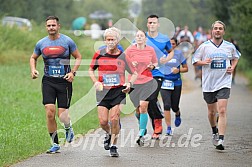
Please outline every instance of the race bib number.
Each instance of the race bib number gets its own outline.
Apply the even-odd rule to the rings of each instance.
[[[211,67],[211,69],[226,69],[226,60],[212,60]]]
[[[120,82],[119,74],[105,74],[107,75],[103,75],[103,85],[106,86],[117,86],[121,83]]]
[[[174,90],[174,82],[169,80],[164,80],[162,83],[162,84],[161,88],[164,89],[170,90]]]
[[[63,77],[65,74],[64,66],[63,65],[61,66],[49,66],[49,76],[54,77]]]

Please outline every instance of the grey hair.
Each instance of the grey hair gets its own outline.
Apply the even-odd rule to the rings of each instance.
[[[223,25],[225,31],[226,27],[226,26],[222,21],[218,20],[216,21],[212,24],[212,30],[214,26],[216,23],[222,24],[220,25]]]
[[[111,28],[106,29],[104,33],[104,39],[106,39],[106,37],[110,34],[111,34],[116,37],[117,40],[119,41],[121,37],[121,32],[118,28],[114,27],[109,27]]]

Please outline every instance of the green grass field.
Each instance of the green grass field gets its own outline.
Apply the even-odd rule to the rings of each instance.
[[[0,96],[1,96],[1,112],[0,119],[2,123],[0,127],[1,152],[1,161],[0,165],[11,163],[45,151],[50,145],[50,139],[48,135],[46,124],[44,108],[41,102],[41,77],[36,80],[31,80],[30,76],[29,65],[27,64],[7,65],[9,66],[0,67],[1,78],[2,77]],[[86,132],[90,129],[98,127],[98,123],[96,111],[94,110],[87,115],[73,125],[76,134],[82,134]],[[74,92],[72,104],[79,100],[91,86],[88,78],[76,78],[74,85]],[[63,129],[59,123],[58,129]],[[60,137],[64,137],[62,133]],[[40,71],[42,74],[42,69]]]
[[[43,73],[43,62],[42,58],[39,58],[38,65],[38,69],[40,73],[40,77],[33,81],[30,76],[29,59],[37,40],[46,35],[45,33],[40,31],[36,32],[24,32],[17,29],[7,29],[0,26],[1,41],[6,41],[0,44],[1,51],[0,54],[0,75],[1,73],[0,92],[1,101],[0,110],[1,111],[0,118],[1,122],[0,131],[0,166],[6,166],[34,155],[38,154],[47,150],[51,144],[47,130],[44,107],[42,104],[41,85],[41,81]],[[74,122],[73,127],[76,134],[84,134],[90,129],[99,127],[96,109],[94,108],[83,117],[79,118],[77,122]],[[79,101],[89,91],[92,86],[91,81],[88,76],[76,77],[73,86],[74,88],[72,101],[72,105]],[[83,57],[83,58],[87,59],[91,57],[93,53],[93,41],[89,39],[84,39],[84,37],[73,37],[76,42]],[[86,71],[88,66],[81,66],[79,70]],[[95,100],[95,94],[94,93],[90,99]],[[62,126],[58,123],[58,129],[62,129]],[[65,137],[61,133],[60,138]],[[71,115],[75,111],[70,111]],[[85,107],[80,109],[85,110]]]

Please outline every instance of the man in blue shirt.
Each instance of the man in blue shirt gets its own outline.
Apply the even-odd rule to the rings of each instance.
[[[170,39],[165,35],[159,32],[158,31],[158,27],[160,26],[158,18],[160,18],[156,15],[150,15],[147,19],[147,24],[148,32],[146,32],[147,39],[148,39],[146,44],[153,47],[156,53],[156,55],[158,59],[158,67],[157,67],[152,70],[152,74],[158,85],[156,91],[153,93],[156,98],[154,100],[150,101],[148,107],[148,111],[149,115],[152,120],[152,124],[154,131],[153,135],[152,136],[153,139],[158,139],[160,134],[162,133],[162,120],[163,116],[161,108],[158,102],[158,95],[161,88],[162,83],[164,76],[164,71],[162,71],[160,67],[164,66],[164,64],[170,60],[171,60],[174,55],[170,41]]]
[[[72,94],[72,84],[76,71],[77,71],[81,61],[81,55],[74,41],[69,37],[63,34],[59,33],[60,25],[58,17],[54,16],[48,16],[46,20],[46,27],[48,35],[37,42],[33,53],[30,59],[30,63],[31,75],[32,79],[38,78],[38,72],[36,69],[37,60],[41,54],[44,61],[44,75],[42,81],[42,87],[43,103],[45,107],[47,122],[48,132],[51,137],[53,145],[46,153],[53,153],[58,152],[60,148],[59,143],[57,132],[57,125],[55,117],[56,113],[56,101],[57,99],[58,115],[61,122],[64,123],[64,127],[66,131],[66,139],[69,143],[73,141],[74,134],[69,115],[69,110]],[[75,64],[71,70],[70,63],[70,58],[71,55],[76,59]]]

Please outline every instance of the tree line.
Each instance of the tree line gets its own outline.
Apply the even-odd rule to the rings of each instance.
[[[142,0],[140,13],[137,20],[137,26],[142,29],[146,28],[146,17],[151,14],[156,14],[161,17],[165,17],[171,20],[175,25],[189,25],[190,29],[194,30],[197,26],[201,26],[206,29],[210,28],[211,24],[214,20],[222,20],[227,26],[226,39],[231,37],[238,41],[243,57],[247,60],[248,66],[252,64],[252,50],[249,48],[252,48],[252,22],[251,18],[252,12],[252,0],[170,0]],[[88,19],[89,14],[97,10],[103,10],[113,14],[112,20],[115,22],[121,18],[127,18],[132,20],[134,19],[130,17],[128,7],[132,0],[94,0],[42,0],[0,0],[0,16],[2,17],[7,15],[27,18],[38,24],[42,24],[48,15],[56,15],[60,17],[62,25],[66,28],[70,28],[73,20],[78,17],[86,17],[91,24],[92,20]]]

